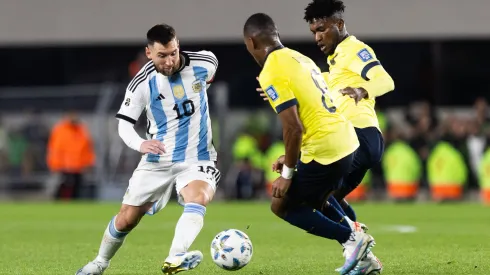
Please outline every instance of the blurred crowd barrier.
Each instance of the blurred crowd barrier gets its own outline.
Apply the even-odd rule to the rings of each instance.
[[[0,116],[0,186],[2,199],[85,199],[120,200],[124,193],[129,179],[141,156],[138,152],[127,148],[117,134],[117,121],[114,116],[122,98],[119,86],[102,85],[70,92],[56,93],[35,100],[46,101],[43,108],[4,112]],[[483,99],[477,99],[472,107],[462,108],[437,108],[424,101],[416,102],[405,108],[378,110],[378,115],[385,142],[385,154],[381,163],[369,171],[361,184],[350,196],[349,200],[398,200],[403,201],[426,200],[442,201],[453,200],[471,200],[490,203],[490,116],[487,102]],[[224,175],[221,180],[218,198],[242,200],[268,198],[271,184],[279,175],[271,170],[272,163],[284,153],[281,126],[276,116],[265,103],[254,110],[226,109],[226,86],[216,85],[215,98],[210,98],[214,141],[219,153],[218,167]],[[1,93],[2,101],[29,100],[17,92],[13,94]],[[134,127],[143,137],[146,129],[146,121],[143,115]],[[91,111],[78,112],[72,102],[84,102],[92,107]],[[48,106],[54,102],[65,107],[66,112],[54,111]]]

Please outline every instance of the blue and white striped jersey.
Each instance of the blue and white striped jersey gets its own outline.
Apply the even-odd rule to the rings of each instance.
[[[201,51],[197,52],[181,52],[181,57],[185,63],[184,67],[173,75],[167,77],[157,72],[152,61],[148,62],[139,72],[129,84],[127,88],[125,98],[116,117],[130,122],[134,124],[145,109],[148,122],[147,135],[148,139],[157,139],[163,142],[167,153],[161,155],[147,154],[146,158],[147,162],[178,162],[203,160],[216,161],[217,153],[212,143],[212,137],[211,122],[208,107],[207,89],[213,79],[218,66],[218,61],[214,54],[208,51]]]

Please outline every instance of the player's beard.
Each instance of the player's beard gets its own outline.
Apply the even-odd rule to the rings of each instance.
[[[160,73],[166,76],[170,76],[174,74],[177,69],[176,67],[172,67],[172,68],[166,70],[166,69],[162,67],[163,68],[158,68],[157,66],[159,73]]]

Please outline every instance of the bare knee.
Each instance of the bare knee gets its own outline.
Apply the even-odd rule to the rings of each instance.
[[[283,220],[286,214],[285,208],[285,203],[283,199],[275,198],[273,198],[270,207],[272,212],[277,216]]]
[[[212,199],[214,195],[214,191],[211,187],[207,182],[196,180],[198,181],[193,181],[186,186],[180,191],[180,195],[183,197],[185,203],[193,203],[205,206],[207,206]]]
[[[148,203],[141,206],[132,206],[123,204],[115,220],[115,228],[119,231],[127,232],[130,231],[136,227],[141,219],[144,215],[149,209],[152,205],[152,203]]]

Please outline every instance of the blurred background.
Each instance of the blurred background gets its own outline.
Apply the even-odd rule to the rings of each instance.
[[[248,16],[256,12],[270,13],[278,25],[284,44],[314,59],[320,68],[326,69],[326,63],[303,19],[303,9],[309,1],[253,0],[164,1],[154,0],[133,1],[99,0],[1,0],[0,5],[0,169],[0,200],[61,200],[84,199],[120,202],[132,172],[140,157],[139,153],[127,148],[117,134],[117,121],[114,116],[122,102],[126,85],[146,61],[144,51],[146,30],[158,23],[167,23],[175,27],[183,50],[209,50],[214,52],[220,63],[215,82],[208,93],[213,126],[214,141],[219,153],[219,168],[222,173],[218,198],[229,200],[268,199],[268,183],[278,176],[270,171],[271,163],[283,152],[281,127],[274,112],[255,92],[259,68],[247,53],[241,37],[243,24]],[[396,90],[377,99],[377,111],[386,144],[384,161],[366,176],[361,186],[351,195],[350,200],[444,201],[451,200],[467,200],[490,204],[490,113],[488,107],[490,96],[490,16],[490,1],[478,0],[460,1],[450,0],[412,1],[390,0],[345,0],[346,8],[345,18],[348,31],[370,45],[395,81]],[[143,114],[136,126],[139,133],[144,134],[146,122]]]

